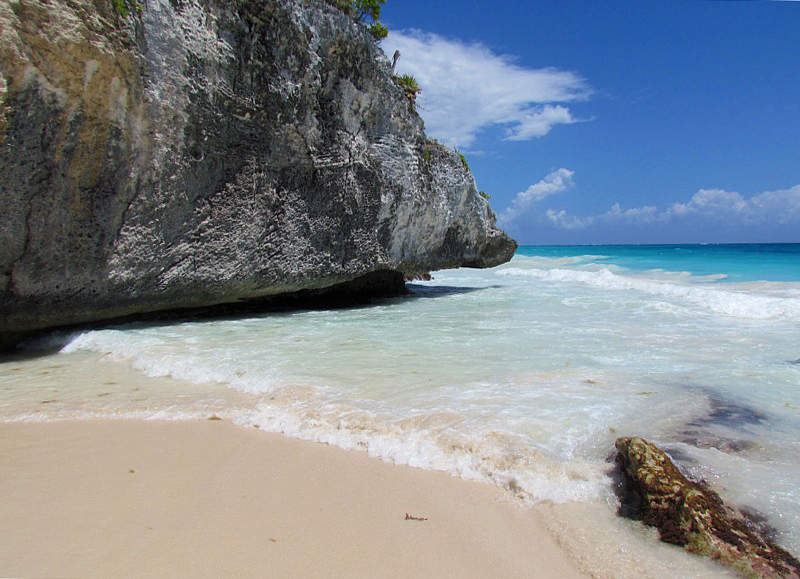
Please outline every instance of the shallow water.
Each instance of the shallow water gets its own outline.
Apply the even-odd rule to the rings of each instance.
[[[800,553],[800,366],[800,274],[787,265],[800,263],[800,252],[770,251],[759,263],[749,245],[738,263],[730,245],[721,261],[718,246],[692,246],[692,258],[678,261],[665,248],[607,248],[522,248],[512,262],[497,269],[438,272],[433,281],[411,284],[412,295],[349,310],[308,311],[158,325],[132,324],[70,335],[55,335],[26,347],[31,357],[0,364],[0,420],[46,420],[78,416],[190,417],[218,413],[243,424],[360,450],[385,459],[497,483],[527,503],[576,501],[614,506],[608,459],[617,436],[640,435],[667,447],[693,476],[706,478],[728,501],[764,512],[783,546]],[[150,377],[169,377],[134,393],[70,375],[70,368],[86,369],[98,365],[136,368]],[[37,356],[35,350],[51,347],[58,353]]]

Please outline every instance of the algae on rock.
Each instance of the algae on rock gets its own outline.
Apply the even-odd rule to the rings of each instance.
[[[687,551],[711,557],[752,579],[788,579],[800,577],[800,562],[789,553],[764,536],[739,512],[723,503],[718,494],[701,484],[687,479],[661,449],[641,438],[619,438],[616,442],[618,458],[628,483],[628,500],[632,502],[636,516],[646,524],[657,528],[663,541],[685,547]]]

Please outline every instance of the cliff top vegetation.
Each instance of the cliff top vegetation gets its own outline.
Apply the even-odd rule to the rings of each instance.
[[[377,41],[383,40],[388,34],[388,28],[379,22],[382,4],[385,4],[386,0],[325,0],[331,5],[341,10],[350,16],[354,22],[367,26],[370,33]]]

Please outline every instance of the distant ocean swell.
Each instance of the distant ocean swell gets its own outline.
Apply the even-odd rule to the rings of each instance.
[[[657,281],[616,274],[606,268],[595,271],[570,270],[558,268],[548,269],[525,269],[514,267],[500,270],[496,273],[501,276],[528,277],[555,283],[564,282],[578,283],[606,290],[633,291],[656,296],[679,299],[719,314],[748,319],[783,319],[800,321],[800,298],[784,298],[740,292],[725,289],[673,284],[665,281]]]

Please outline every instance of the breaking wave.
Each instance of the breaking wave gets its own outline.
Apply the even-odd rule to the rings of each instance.
[[[553,283],[577,283],[603,290],[618,291],[631,291],[659,297],[679,300],[718,314],[745,319],[762,320],[775,319],[800,320],[800,299],[769,296],[757,293],[704,286],[682,285],[650,279],[617,274],[606,268],[595,271],[574,270],[558,268],[548,269],[526,269],[513,267],[497,271],[497,275],[504,276],[526,277]]]

